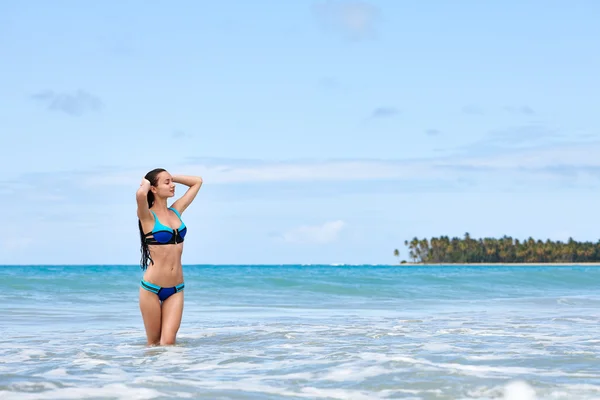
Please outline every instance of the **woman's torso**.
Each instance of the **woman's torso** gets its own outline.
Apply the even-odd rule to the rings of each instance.
[[[181,260],[184,242],[170,244],[148,244],[148,248],[153,262],[149,263],[148,267],[144,274],[143,279],[154,284],[165,287],[170,287],[184,282]],[[160,212],[152,210],[154,218],[153,225],[149,227],[145,227],[144,232],[149,232],[155,229],[159,224],[169,228],[177,229],[186,226],[174,211],[168,210],[166,212]]]
[[[149,246],[150,253],[152,260],[144,274],[144,280],[163,287],[171,287],[183,282],[183,273],[181,261],[181,257],[183,249],[183,243],[175,244],[158,246],[154,245]]]

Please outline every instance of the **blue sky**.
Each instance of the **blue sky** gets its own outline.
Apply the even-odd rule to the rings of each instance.
[[[71,1],[37,2],[4,1],[0,6],[0,110],[3,176],[0,180],[0,205],[4,211],[0,264],[59,263],[137,264],[140,256],[134,194],[144,173],[158,166],[174,174],[200,174],[205,182],[194,204],[182,215],[189,229],[183,261],[187,263],[316,263],[395,264],[394,247],[407,259],[404,239],[444,235],[503,236],[587,240],[600,240],[600,158],[600,122],[596,119],[600,89],[600,3],[592,1],[550,2],[540,0],[489,2],[463,1],[274,1],[165,2],[108,1],[91,3]]]

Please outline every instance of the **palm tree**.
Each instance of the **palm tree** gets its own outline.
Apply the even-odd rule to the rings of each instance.
[[[416,262],[420,255],[419,244],[419,239],[415,236],[410,243],[411,253],[411,257],[416,264]]]
[[[596,242],[578,242],[571,238],[566,242],[535,239],[531,237],[521,240],[505,235],[498,239],[489,237],[473,239],[467,231],[462,238],[444,236],[421,239],[414,237],[411,241],[405,240],[404,243],[408,248],[409,257],[415,262],[428,263],[432,262],[436,263],[489,262],[517,263],[522,262],[600,262],[600,240]],[[400,252],[396,249],[393,254],[399,258]]]

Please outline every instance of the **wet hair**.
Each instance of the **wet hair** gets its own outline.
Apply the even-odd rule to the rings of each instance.
[[[149,262],[153,264],[153,261],[150,255],[149,251],[148,246],[145,242],[145,236],[142,227],[141,222],[138,218],[138,223],[140,235],[141,243],[141,255],[140,266],[142,270],[146,270]],[[162,168],[157,168],[150,171],[145,175],[145,179],[146,179],[150,182],[152,186],[156,186],[158,183],[158,176],[161,172],[165,172],[166,170]],[[149,209],[154,203],[154,194],[149,190],[147,194],[147,200]]]

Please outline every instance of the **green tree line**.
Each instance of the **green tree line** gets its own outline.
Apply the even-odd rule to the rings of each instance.
[[[466,232],[464,238],[444,236],[420,239],[415,237],[410,241],[406,240],[403,244],[407,247],[409,259],[415,263],[511,263],[596,262],[600,262],[600,242],[578,242],[571,238],[566,242],[546,240],[536,240],[531,237],[522,241],[505,235],[501,238],[486,238],[474,239]],[[400,258],[400,250],[394,249],[394,255]]]

